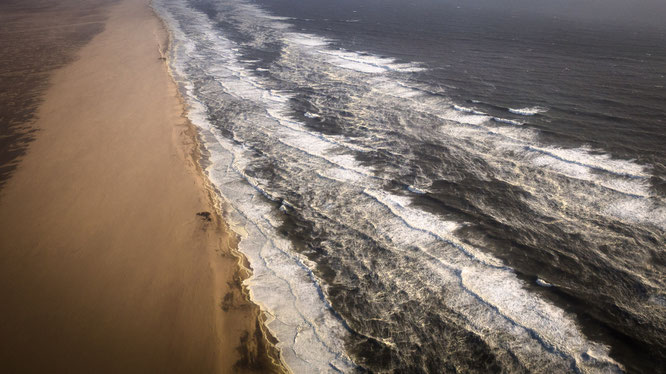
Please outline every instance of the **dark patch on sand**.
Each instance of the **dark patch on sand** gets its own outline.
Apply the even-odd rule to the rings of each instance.
[[[37,108],[42,101],[42,96],[49,83],[49,77],[53,70],[63,66],[75,58],[76,51],[103,30],[105,17],[102,11],[104,5],[115,2],[115,0],[63,0],[59,1],[39,0],[8,0],[0,2],[0,71],[0,189],[18,165],[19,160],[25,153],[37,130],[33,125]]]
[[[235,364],[236,370],[241,371],[249,370],[264,373],[280,373],[281,368],[275,365],[268,356],[262,353],[270,349],[267,347],[265,338],[261,328],[261,321],[257,320],[255,329],[253,334],[246,332],[242,335],[239,343],[238,350],[241,357]]]
[[[206,222],[211,222],[212,220],[212,215],[210,212],[204,211],[202,212],[200,212],[196,213],[196,215]]]

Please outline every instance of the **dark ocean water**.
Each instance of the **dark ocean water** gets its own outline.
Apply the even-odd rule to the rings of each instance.
[[[229,221],[243,238],[240,245],[255,271],[248,283],[253,299],[275,319],[267,324],[279,341],[285,363],[296,372],[356,371],[391,372],[666,372],[666,48],[663,31],[463,8],[422,0],[409,6],[391,1],[342,1],[324,2],[213,0],[157,0],[155,6],[172,32],[171,66],[190,105],[190,118],[199,127],[208,155],[207,172],[223,198]]]

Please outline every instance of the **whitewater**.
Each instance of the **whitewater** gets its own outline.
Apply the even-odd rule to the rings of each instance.
[[[626,365],[611,354],[613,341],[589,335],[575,308],[567,307],[557,292],[572,289],[575,296],[599,293],[605,298],[593,306],[608,302],[645,325],[643,341],[663,345],[666,317],[664,310],[664,277],[644,260],[661,254],[666,224],[666,203],[652,187],[652,165],[615,156],[589,145],[570,147],[541,141],[539,128],[530,125],[531,119],[547,114],[550,109],[536,105],[490,113],[473,101],[456,103],[440,86],[413,78],[432,69],[426,63],[342,48],[333,39],[296,29],[293,18],[275,15],[248,1],[154,0],[154,7],[171,34],[170,68],[188,105],[188,117],[197,128],[205,153],[205,172],[221,197],[226,220],[240,237],[239,250],[248,258],[253,274],[245,283],[253,299],[269,317],[266,326],[277,339],[283,362],[295,373],[326,372],[558,372],[603,373],[627,371]],[[600,285],[601,274],[615,274]],[[514,254],[519,249],[528,253],[523,257]]]

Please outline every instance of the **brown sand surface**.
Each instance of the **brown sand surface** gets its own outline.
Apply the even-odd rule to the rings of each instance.
[[[24,154],[29,141],[34,138],[34,128],[30,125],[43,94],[48,85],[48,75],[55,69],[71,61],[78,49],[103,29],[106,6],[117,0],[0,0],[0,189],[15,168],[19,157]]]
[[[197,166],[198,148],[193,127],[182,117],[184,111],[159,49],[166,45],[166,34],[145,0],[124,0],[109,7],[105,29],[80,49],[77,60],[54,72],[36,115],[37,136],[0,192],[0,371],[8,373],[153,373],[274,372],[282,369],[271,364],[276,354],[266,343],[256,307],[248,302],[240,286],[241,273],[233,249],[236,238],[226,228],[216,212],[214,198]]]

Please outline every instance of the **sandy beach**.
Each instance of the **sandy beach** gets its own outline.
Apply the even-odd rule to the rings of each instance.
[[[168,36],[146,0],[124,0],[105,6],[106,23],[103,30],[78,51],[76,60],[54,71],[31,126],[37,132],[0,192],[0,314],[0,362],[4,372],[95,373],[147,373],[280,372],[276,351],[267,342],[256,305],[249,303],[240,285],[243,273],[233,249],[237,240],[217,214],[217,202],[199,168],[196,131],[184,116],[184,109],[163,57]]]

